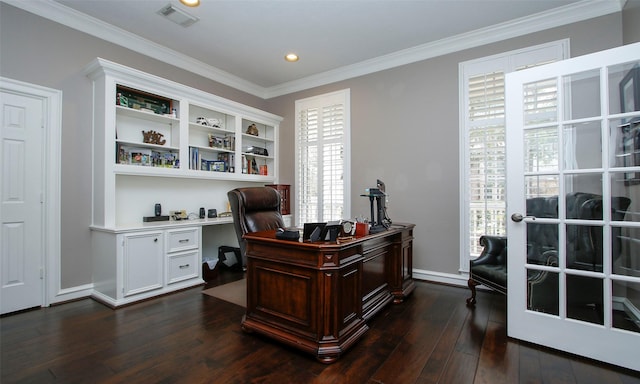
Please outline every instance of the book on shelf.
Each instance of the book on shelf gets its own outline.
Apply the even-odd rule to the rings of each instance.
[[[242,157],[243,162],[242,167],[242,173],[247,174],[259,174],[259,171],[257,163],[254,156],[243,154]]]
[[[190,156],[189,169],[193,170],[197,170],[200,169],[200,159],[199,152],[198,148],[192,147],[191,146],[189,150],[190,152]]]

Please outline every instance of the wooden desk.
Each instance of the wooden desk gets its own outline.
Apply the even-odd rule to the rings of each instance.
[[[259,333],[314,355],[323,363],[333,363],[342,353],[356,342],[369,328],[365,322],[390,302],[400,303],[415,287],[412,277],[412,254],[413,224],[394,224],[389,230],[337,243],[276,240],[274,231],[252,233],[244,236],[247,241],[247,309],[241,325],[245,331]]]

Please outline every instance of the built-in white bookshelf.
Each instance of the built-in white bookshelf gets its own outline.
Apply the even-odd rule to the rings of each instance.
[[[92,237],[94,297],[112,306],[118,306],[202,283],[202,256],[212,256],[220,245],[237,245],[230,217],[202,218],[197,217],[200,208],[216,209],[219,214],[228,211],[227,192],[236,187],[273,184],[278,182],[278,130],[281,117],[218,96],[99,58],[88,65],[85,73],[93,81],[93,130]],[[176,220],[144,222],[143,217],[153,217],[156,203],[162,206],[161,217],[173,210],[185,210],[190,220]]]

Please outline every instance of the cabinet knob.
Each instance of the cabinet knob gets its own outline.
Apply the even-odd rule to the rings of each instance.
[[[183,239],[179,240],[179,243],[182,243],[189,242],[189,239]]]
[[[158,240],[158,238],[156,238],[155,237],[154,242],[157,242]]]
[[[184,265],[180,265],[179,268],[182,269],[188,268],[190,265],[191,264],[186,264]]]

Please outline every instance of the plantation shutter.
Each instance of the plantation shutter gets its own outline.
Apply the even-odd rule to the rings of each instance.
[[[464,246],[460,256],[460,270],[467,271],[470,257],[478,256],[482,250],[478,239],[483,235],[506,235],[506,150],[505,143],[506,137],[505,116],[506,111],[505,88],[505,74],[509,72],[549,63],[568,57],[568,42],[564,40],[468,62],[460,64],[460,75],[463,99],[461,103],[462,141],[461,153],[463,157],[461,200],[461,235]],[[549,114],[556,110],[553,104],[557,90],[554,82],[540,82],[531,87],[525,98],[526,107],[541,113],[537,117],[541,121],[550,118]]]
[[[296,102],[297,129],[297,162],[296,167],[297,171],[296,184],[297,198],[296,223],[323,222],[344,219],[348,214],[346,200],[347,193],[346,174],[348,170],[345,150],[348,136],[347,104],[344,100],[344,94],[329,94],[328,96],[304,100]]]
[[[470,77],[468,81],[469,97],[468,117],[469,163],[468,181],[471,236],[468,239],[472,254],[478,255],[481,250],[479,244],[479,237],[483,235],[504,235],[506,227],[505,176],[506,172],[505,153],[505,129],[504,125],[505,113],[505,73],[501,71],[495,71]]]

